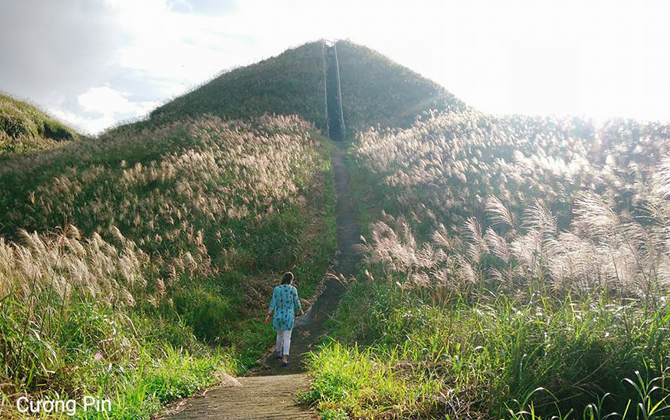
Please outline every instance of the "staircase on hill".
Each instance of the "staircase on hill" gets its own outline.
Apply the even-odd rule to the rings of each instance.
[[[339,66],[337,55],[337,48],[335,43],[324,41],[324,61],[326,108],[328,134],[331,139],[338,141],[342,141],[346,136],[346,132],[342,107],[342,101]]]

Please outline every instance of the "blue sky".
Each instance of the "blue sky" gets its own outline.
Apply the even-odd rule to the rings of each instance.
[[[486,112],[591,116],[595,118],[622,117],[670,121],[670,32],[666,23],[670,13],[670,1],[499,0],[382,2],[343,1],[87,0],[0,1],[0,90],[30,101],[83,130],[95,133],[120,121],[145,114],[154,107],[225,70],[246,65],[282,52],[287,48],[321,38],[336,39],[345,38],[369,46],[439,83],[468,103]]]

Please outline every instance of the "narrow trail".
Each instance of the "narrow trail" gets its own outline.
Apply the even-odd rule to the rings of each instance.
[[[304,371],[303,356],[312,349],[313,344],[327,333],[326,322],[335,312],[345,290],[344,286],[336,279],[328,278],[322,293],[304,316],[297,318],[292,337],[290,363],[288,368],[281,368],[281,362],[274,357],[274,352],[249,376],[230,381],[228,385],[208,390],[204,395],[184,401],[165,418],[175,420],[218,419],[314,419],[318,418],[315,412],[297,404],[295,396],[297,392],[307,390],[309,386],[309,380]],[[359,257],[354,247],[359,241],[360,229],[355,219],[356,211],[349,187],[349,175],[345,162],[345,146],[339,141],[331,153],[336,188],[337,241],[339,252],[334,274],[348,277],[354,274]]]

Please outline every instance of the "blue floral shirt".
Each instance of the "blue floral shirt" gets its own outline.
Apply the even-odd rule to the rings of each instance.
[[[274,311],[273,326],[274,330],[290,330],[294,328],[295,311],[302,309],[298,296],[297,289],[291,285],[286,284],[274,287],[273,296],[270,305],[270,311]]]

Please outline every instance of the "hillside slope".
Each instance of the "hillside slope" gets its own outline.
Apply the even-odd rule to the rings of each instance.
[[[325,128],[324,93],[322,46],[321,42],[313,42],[286,51],[278,56],[264,60],[258,63],[227,72],[198,88],[159,107],[150,114],[150,121],[155,122],[163,122],[188,117],[195,117],[207,114],[215,115],[228,119],[247,118],[264,114],[297,115],[321,128]]]
[[[350,165],[364,233],[364,277],[345,296],[331,337],[336,338],[312,356],[310,370],[315,379],[308,399],[328,418],[486,418],[524,420],[615,417],[630,419],[654,418],[649,412],[670,410],[667,383],[670,342],[668,296],[670,292],[670,125],[617,119],[599,123],[587,119],[488,115],[470,111],[437,113],[403,130],[372,130],[362,133],[351,148]]]
[[[75,131],[31,105],[8,96],[0,94],[0,154],[43,149],[52,147],[58,142],[74,140],[80,136]]]
[[[467,106],[443,87],[425,78],[406,67],[394,62],[376,51],[349,41],[338,41],[336,45],[340,70],[343,113],[350,137],[371,127],[409,127],[417,117],[430,110],[450,112],[465,111]]]
[[[76,398],[88,391],[113,397],[111,418],[142,419],[170,400],[185,396],[220,379],[223,372],[240,373],[256,361],[272,338],[271,328],[260,322],[278,273],[291,269],[296,274],[301,298],[311,297],[335,252],[332,173],[321,137],[312,124],[295,117],[264,117],[228,122],[214,116],[166,124],[150,129],[124,131],[98,139],[84,139],[52,150],[13,156],[0,166],[0,314],[0,379],[4,385],[0,391],[0,418],[11,414],[14,400],[23,393],[38,397],[50,391]]]

